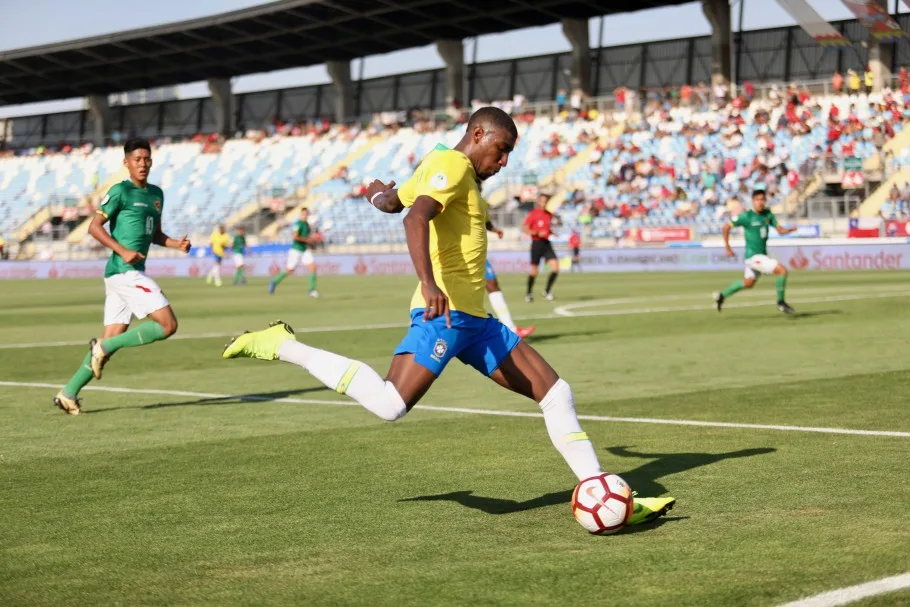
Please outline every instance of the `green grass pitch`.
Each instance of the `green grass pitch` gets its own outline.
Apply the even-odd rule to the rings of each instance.
[[[50,405],[52,397],[80,363],[89,338],[101,331],[102,280],[7,282],[0,284],[0,598],[0,605],[597,605],[769,605],[910,571],[910,437],[799,431],[778,426],[910,432],[910,321],[907,273],[796,273],[787,297],[800,314],[789,318],[776,311],[772,280],[730,299],[722,315],[711,310],[710,294],[736,278],[734,274],[563,274],[556,285],[557,302],[523,302],[523,276],[500,277],[514,316],[539,327],[531,341],[574,388],[577,408],[606,470],[620,474],[643,496],[674,495],[678,506],[662,521],[606,537],[590,536],[574,522],[567,503],[575,479],[550,444],[541,419],[417,408],[399,422],[387,424],[322,387],[304,371],[285,363],[219,359],[228,333],[263,327],[278,317],[290,323],[304,342],[363,360],[385,373],[392,350],[404,334],[412,278],[332,277],[320,280],[321,300],[308,299],[306,278],[290,278],[269,298],[263,278],[243,288],[209,288],[200,280],[162,280],[180,321],[179,339],[119,352],[84,395],[84,414],[72,419]],[[535,413],[537,405],[507,392],[455,361],[424,399],[427,406]],[[768,425],[764,428],[654,424],[653,419]],[[870,599],[868,605],[908,604],[910,591]]]

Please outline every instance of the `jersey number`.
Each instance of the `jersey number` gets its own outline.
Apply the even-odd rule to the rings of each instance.
[[[768,227],[764,226],[760,228],[760,235],[762,239],[764,239],[768,237]]]
[[[154,233],[155,222],[153,217],[147,217],[146,222],[145,231],[146,235],[153,235]]]

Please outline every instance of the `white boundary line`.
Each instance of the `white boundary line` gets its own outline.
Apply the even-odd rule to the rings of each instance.
[[[589,317],[640,314],[666,312],[693,311],[713,309],[713,305],[668,306],[632,309],[619,309],[584,312],[575,312],[575,308],[584,307],[606,306],[624,302],[621,300],[599,300],[561,306],[554,309],[554,314],[565,317]],[[793,303],[818,303],[876,299],[910,296],[910,290],[889,292],[870,292],[851,295],[841,295],[821,297],[793,299]],[[765,301],[741,302],[726,303],[723,309],[729,309],[757,307],[772,305]]]
[[[739,423],[655,418],[638,418],[586,415],[579,415],[578,419],[588,421],[685,426],[778,431],[845,435],[910,438],[910,432],[900,431],[874,430]],[[106,392],[195,397],[199,398],[234,399],[258,402],[272,402],[340,406],[359,406],[356,402],[324,399],[274,398],[252,395],[236,395],[172,390],[142,389],[102,386],[88,386],[84,389]],[[532,418],[543,418],[542,413],[502,410],[496,410],[433,405],[418,405],[423,410],[479,415]],[[0,386],[28,388],[59,389],[59,384],[36,382],[22,382],[0,381]]]
[[[910,572],[903,574],[889,577],[874,581],[838,589],[784,604],[778,607],[835,607],[852,603],[867,598],[900,590],[910,588]]]
[[[515,316],[515,320],[534,320],[573,317],[595,317],[690,311],[713,310],[713,305],[708,304],[603,310],[587,312],[572,312],[574,308],[625,303],[645,303],[651,301],[675,301],[698,297],[696,293],[675,295],[635,298],[622,298],[572,303],[555,308],[554,313],[533,315]],[[836,295],[821,297],[792,299],[794,303],[819,303],[903,297],[910,296],[910,290],[902,286],[897,286],[905,290],[884,291],[866,291],[853,295]],[[299,334],[385,329],[399,328],[403,330],[408,326],[403,323],[380,323],[360,325],[316,327],[306,327],[294,330]],[[89,340],[71,341],[0,344],[0,350],[52,347],[85,346]],[[239,332],[215,333],[179,334],[174,336],[170,340],[184,340],[226,338],[234,336]],[[747,308],[773,305],[766,301],[744,302],[726,303],[725,309]],[[844,291],[835,287],[828,289],[816,289],[812,292]]]

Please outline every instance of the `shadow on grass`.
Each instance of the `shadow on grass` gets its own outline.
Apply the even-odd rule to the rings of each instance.
[[[271,402],[297,395],[323,391],[328,391],[328,387],[315,387],[262,393],[196,398],[191,400],[172,402],[156,403],[134,407],[127,406],[85,410],[82,414],[91,414],[132,409],[155,409],[175,407],[202,406],[237,404],[248,402]]]
[[[845,313],[839,309],[832,309],[828,310],[823,310],[804,312],[797,312],[787,317],[792,320],[796,320],[803,319],[826,316],[841,315]]]
[[[658,479],[715,463],[720,461],[773,453],[777,449],[769,448],[757,448],[721,453],[652,453],[636,452],[625,446],[607,448],[608,453],[616,457],[652,460],[635,468],[619,474],[643,497],[656,497],[667,493],[667,489]]]
[[[656,479],[708,465],[725,460],[772,453],[777,450],[770,448],[758,448],[722,453],[645,453],[635,452],[623,446],[606,449],[614,456],[652,460],[631,470],[620,474],[641,497],[657,497],[667,492],[666,488]],[[569,503],[573,489],[550,493],[525,501],[475,495],[470,490],[400,499],[399,502],[420,501],[449,501],[490,514],[497,515],[515,513],[548,506]],[[658,522],[682,520],[687,517],[658,518]],[[654,528],[655,524],[649,524],[645,528]]]

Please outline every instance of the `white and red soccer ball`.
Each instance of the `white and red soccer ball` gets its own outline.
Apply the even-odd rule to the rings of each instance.
[[[604,473],[582,480],[576,487],[572,496],[571,505],[573,514],[578,523],[592,534],[610,534],[615,533],[625,526],[630,519],[634,508],[634,500],[631,487],[619,475]]]

